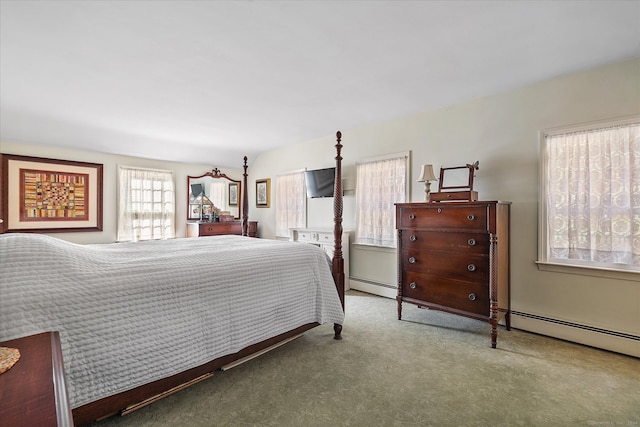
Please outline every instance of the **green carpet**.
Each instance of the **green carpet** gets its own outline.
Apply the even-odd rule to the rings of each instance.
[[[403,304],[403,321],[397,321],[396,301],[350,290],[346,299],[346,317],[342,341],[334,341],[332,325],[325,325],[308,332],[302,337],[265,355],[225,372],[218,372],[211,378],[124,417],[113,417],[94,424],[98,427],[129,426],[484,426],[640,426],[640,360],[634,358],[516,330],[498,329],[498,349],[491,349],[488,323]]]

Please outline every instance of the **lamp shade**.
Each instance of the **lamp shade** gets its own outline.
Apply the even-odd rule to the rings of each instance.
[[[425,164],[421,166],[421,172],[419,178],[416,182],[422,182],[435,181],[436,179],[435,174],[434,176],[433,166],[430,164]]]

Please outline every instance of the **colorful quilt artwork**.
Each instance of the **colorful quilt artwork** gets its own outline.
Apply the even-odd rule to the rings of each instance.
[[[21,195],[20,193],[21,202],[20,221],[56,220],[67,221],[85,220],[89,219],[88,204],[88,192],[89,174],[36,170],[20,169]]]

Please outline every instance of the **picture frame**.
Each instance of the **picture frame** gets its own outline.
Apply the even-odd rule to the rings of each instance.
[[[229,183],[228,186],[228,198],[229,196],[228,205],[231,206],[238,206],[238,188],[239,188],[237,183]]]
[[[2,203],[2,215],[3,221],[0,225],[3,232],[35,232],[42,233],[65,232],[86,232],[103,230],[103,164],[45,158],[15,155],[0,153],[0,174],[2,181],[0,188],[0,199]]]
[[[261,208],[270,208],[270,178],[265,178],[267,179],[262,179],[256,180],[256,207]]]

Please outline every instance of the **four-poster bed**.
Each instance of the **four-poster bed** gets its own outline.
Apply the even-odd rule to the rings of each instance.
[[[2,265],[2,292],[4,302],[0,301],[0,341],[49,330],[59,330],[74,422],[79,426],[115,414],[125,414],[212,375],[213,371],[234,366],[286,342],[323,323],[334,323],[334,338],[340,340],[344,315],[344,261],[342,257],[341,135],[337,132],[334,213],[335,252],[330,264],[323,250],[314,246],[247,237],[248,213],[247,156],[244,160],[242,206],[242,236],[219,236],[158,242],[146,242],[93,245],[78,245],[37,234],[6,234],[0,237],[0,253],[4,258]],[[36,263],[50,272],[33,279],[25,278],[24,271],[37,269]],[[84,269],[75,271],[73,265],[63,272],[55,271],[54,263],[64,263],[66,258]],[[123,386],[118,377],[134,376],[139,374],[144,383]],[[208,268],[213,264],[233,265],[232,273]],[[118,348],[119,364],[103,353]],[[215,282],[202,283],[210,270],[216,277]],[[113,326],[104,325],[107,314],[118,321]],[[217,241],[223,242],[224,251],[211,250]],[[49,320],[58,311],[73,315]],[[138,360],[155,357],[161,361],[157,364]],[[91,355],[110,358],[104,361],[93,361]],[[74,283],[61,283],[65,279],[84,284],[76,288]],[[75,300],[88,302],[78,310]],[[33,309],[24,309],[24,300],[34,297],[25,304]],[[32,260],[25,259],[29,253],[36,253]],[[242,308],[236,311],[234,304],[240,304]],[[118,268],[124,274],[118,279]]]

